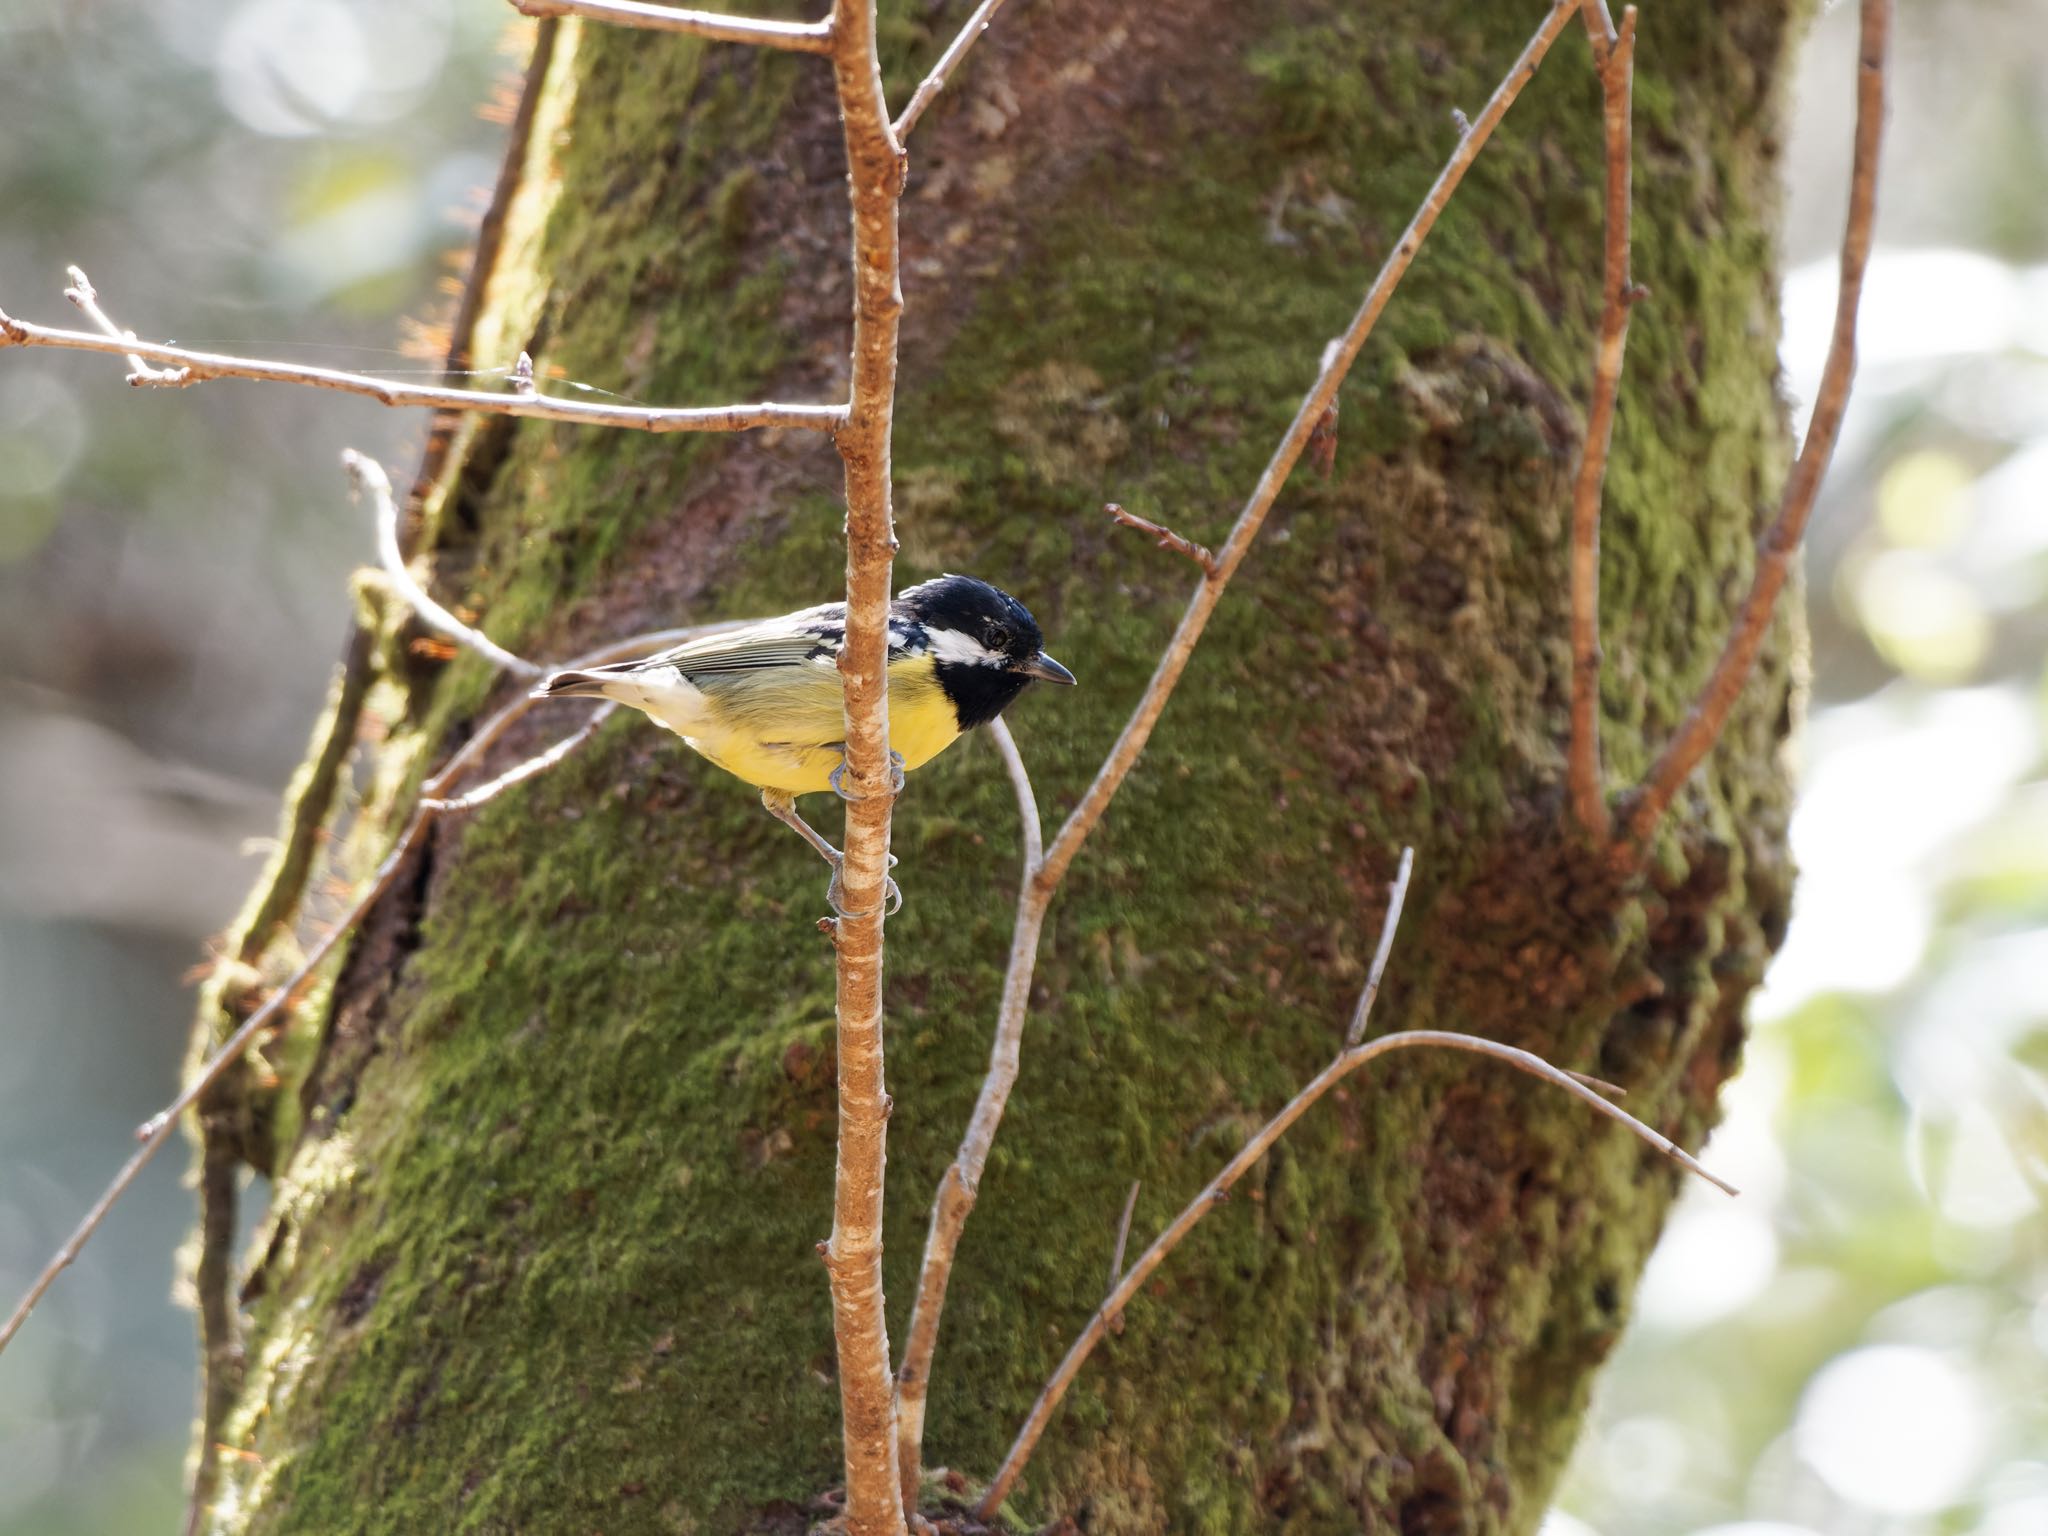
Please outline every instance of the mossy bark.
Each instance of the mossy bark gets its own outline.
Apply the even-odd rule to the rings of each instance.
[[[1573,835],[1561,786],[1567,691],[1565,504],[1598,304],[1600,119],[1584,38],[1569,34],[1471,175],[1346,388],[1336,474],[1290,487],[1141,762],[1052,909],[1020,1082],[965,1238],[934,1374],[926,1460],[985,1477],[1063,1344],[1098,1300],[1123,1191],[1138,1178],[1141,1242],[1338,1044],[1403,842],[1418,868],[1379,1021],[1482,1032],[1626,1084],[1636,1112],[1696,1145],[1741,1051],[1741,1006],[1780,935],[1789,893],[1784,769],[1792,621],[1639,880],[1615,882]],[[745,790],[642,722],[619,719],[577,758],[435,837],[299,1025],[287,1129],[214,1525],[221,1531],[725,1531],[798,1526],[840,1467],[828,1294],[811,1246],[829,1226],[833,1131],[832,962],[814,929],[825,873]],[[1072,803],[1137,694],[1186,594],[1190,568],[1100,518],[1109,498],[1213,543],[1456,132],[1535,24],[1533,6],[1048,0],[1008,10],[918,135],[906,211],[906,374],[896,442],[904,578],[968,569],[1022,595],[1084,686],[1025,699],[1013,722],[1050,816]],[[1401,1057],[1332,1095],[1194,1236],[1080,1379],[1011,1507],[1097,1531],[1533,1531],[1671,1198],[1674,1170],[1577,1105],[1488,1063]],[[836,395],[846,340],[844,173],[823,64],[647,35],[566,29],[475,347],[662,402]],[[1637,274],[1656,294],[1632,331],[1603,543],[1607,739],[1615,783],[1642,767],[1712,663],[1786,454],[1774,379],[1777,130],[1790,16],[1766,4],[1659,9],[1638,48]],[[693,441],[500,422],[466,427],[429,488],[422,532],[439,588],[504,641],[541,657],[654,625],[772,612],[831,597],[840,567],[836,460],[816,438]],[[1009,788],[988,745],[970,739],[916,776],[896,817],[905,909],[889,926],[891,1330],[900,1339],[927,1207],[980,1080],[1005,950],[1019,841]],[[507,690],[474,659],[424,660],[389,621],[368,790],[338,859],[349,870],[380,853],[422,774]],[[897,101],[965,6],[887,5]]]

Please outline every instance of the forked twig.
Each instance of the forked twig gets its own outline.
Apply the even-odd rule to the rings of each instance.
[[[925,111],[943,88],[955,67],[987,28],[1003,0],[982,0],[920,84],[893,125],[893,131],[899,142],[906,140]]]
[[[643,0],[509,0],[514,9],[529,17],[571,17],[634,28],[689,35],[715,40],[823,55],[832,52],[832,25],[830,21],[804,23],[745,18],[720,13],[648,3]]]
[[[411,575],[399,544],[397,503],[386,472],[376,461],[350,448],[341,455],[353,492],[369,498],[375,511],[378,555],[384,571],[425,624],[464,645],[513,676],[532,681],[543,675],[541,668],[507,650],[456,617],[423,589]]]
[[[1084,1327],[1040,1393],[977,1508],[979,1519],[992,1520],[1012,1489],[1074,1377],[1110,1327],[1168,1255],[1288,1129],[1336,1084],[1381,1055],[1404,1048],[1439,1047],[1490,1056],[1557,1086],[1630,1129],[1635,1135],[1688,1170],[1732,1195],[1737,1191],[1664,1136],[1610,1103],[1574,1076],[1528,1051],[1478,1037],[1448,1031],[1420,1030],[1391,1034],[1363,1044],[1349,1044],[1244,1145],[1124,1273]],[[1381,931],[1379,954],[1388,952],[1404,906],[1405,885],[1396,880]],[[1367,1017],[1378,977],[1377,970],[1361,995],[1359,1014]],[[1413,856],[1407,849],[1401,863],[1405,872]]]
[[[1599,545],[1602,494],[1629,323],[1636,292],[1630,272],[1633,55],[1637,15],[1634,5],[1625,7],[1618,32],[1609,20],[1605,0],[1584,0],[1582,14],[1594,53],[1602,90],[1605,155],[1605,228],[1601,317],[1593,385],[1573,497],[1570,556],[1572,678],[1568,773],[1570,796],[1578,820],[1597,846],[1605,846],[1611,836],[1611,823],[1604,792],[1600,742]]]
[[[101,332],[110,337],[126,341],[135,341],[134,336],[113,322],[98,305],[96,291],[82,268],[74,264],[66,270],[71,284],[65,291],[65,297],[86,315]],[[138,385],[179,386],[189,381],[185,370],[160,370],[153,367],[141,356],[132,351],[125,354],[130,368],[130,382]]]
[[[898,1384],[899,1463],[904,1487],[915,1495],[932,1358],[958,1243],[1019,1068],[1021,1037],[1046,910],[1073,860],[1137,761],[1227,586],[1296,465],[1336,401],[1339,388],[1393,293],[1463,177],[1572,16],[1580,0],[1554,0],[1540,25],[1459,142],[1385,260],[1345,332],[1324,348],[1315,379],[1227,537],[1197,586],[1149,682],[1096,776],[1035,868],[1027,867],[1019,900],[989,1066],[961,1143],[936,1192]]]
[[[1857,70],[1857,106],[1849,202],[1840,254],[1840,280],[1833,331],[1807,435],[1787,482],[1775,520],[1760,542],[1754,579],[1704,690],[1644,779],[1626,815],[1626,837],[1617,843],[1616,856],[1629,862],[1640,858],[1678,791],[1716,743],[1753,668],[1836,444],[1855,372],[1857,319],[1871,244],[1886,95],[1886,57],[1890,18],[1890,0],[1862,0]]]

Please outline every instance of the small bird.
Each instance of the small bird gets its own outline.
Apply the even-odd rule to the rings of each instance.
[[[834,868],[827,901],[840,913],[842,854],[795,813],[795,795],[843,789],[845,722],[837,660],[844,636],[845,605],[834,602],[698,639],[642,659],[581,671],[556,672],[534,691],[537,698],[602,697],[639,709],[719,767],[761,790],[764,808],[804,837]],[[890,604],[887,668],[891,755],[897,778],[931,760],[965,731],[995,719],[1034,680],[1072,686],[1077,679],[1043,650],[1040,628],[1020,601],[978,578],[949,574],[906,589]],[[891,880],[888,890],[892,912],[901,899]]]

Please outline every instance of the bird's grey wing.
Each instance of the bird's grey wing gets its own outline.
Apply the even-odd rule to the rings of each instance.
[[[843,634],[843,605],[833,604],[795,613],[737,630],[706,636],[645,658],[597,670],[622,673],[676,669],[689,678],[801,665],[835,657]]]

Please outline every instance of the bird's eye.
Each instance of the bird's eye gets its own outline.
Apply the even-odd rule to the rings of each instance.
[[[1000,623],[992,623],[985,632],[985,643],[991,650],[1000,651],[1007,649],[1011,639],[1011,634],[1008,628]]]

